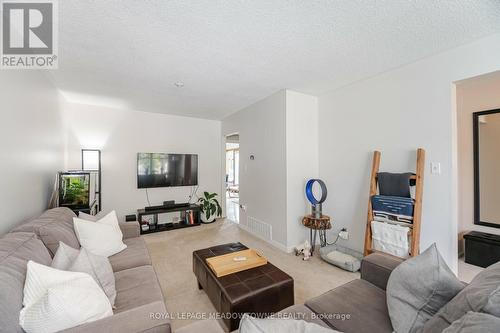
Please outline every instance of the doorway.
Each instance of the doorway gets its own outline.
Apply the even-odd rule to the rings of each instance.
[[[234,134],[226,136],[225,163],[226,167],[225,178],[225,187],[226,209],[226,215],[228,219],[236,223],[239,223],[239,192],[240,194],[239,175],[240,149],[239,144],[239,134]]]

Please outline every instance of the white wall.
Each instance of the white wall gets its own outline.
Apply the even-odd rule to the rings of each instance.
[[[240,204],[246,206],[246,211],[240,209],[240,226],[247,227],[249,217],[272,226],[272,243],[281,248],[286,249],[286,235],[287,231],[286,222],[286,154],[285,131],[285,111],[286,101],[285,91],[282,90],[222,120],[222,137],[238,132],[240,147]],[[255,155],[255,160],[250,160],[250,155]]]
[[[286,143],[287,205],[287,245],[288,249],[292,248],[303,242],[309,238],[309,234],[308,229],[301,225],[301,221],[303,216],[311,213],[311,207],[305,196],[305,184],[309,179],[318,177],[318,166],[319,162],[318,149],[318,101],[317,97],[288,90],[286,92]]]
[[[1,176],[0,207],[1,214],[0,225],[0,235],[5,233],[21,222],[38,215],[47,208],[53,185],[57,172],[63,169],[63,162],[64,150],[61,111],[61,97],[48,79],[41,72],[33,70],[4,70],[0,75],[0,99],[1,103],[0,122],[1,126],[0,137],[0,172]]]
[[[102,150],[102,196],[104,213],[115,209],[120,218],[127,214],[134,214],[138,208],[148,206],[145,189],[137,189],[137,152],[193,153],[199,155],[199,195],[204,191],[216,192],[220,194],[221,173],[220,128],[220,121],[216,121],[143,112],[76,104],[67,104],[65,111],[68,133],[68,168],[73,169],[81,169],[81,148],[93,148]],[[187,202],[191,187],[173,187],[171,188],[153,188],[149,190],[151,205],[161,204],[166,200],[175,200],[179,202]]]
[[[319,97],[319,157],[319,176],[326,181],[330,191],[324,210],[332,216],[337,227],[345,226],[349,229],[351,237],[347,245],[362,251],[368,196],[372,151],[378,149],[382,151],[381,170],[396,171],[415,170],[415,148],[424,147],[427,152],[423,205],[423,218],[421,234],[421,250],[435,242],[446,261],[456,270],[457,265],[456,162],[456,126],[453,82],[500,69],[500,33],[402,67],[323,95]],[[441,163],[442,175],[430,175],[429,170],[430,161]]]
[[[308,238],[308,229],[301,225],[301,218],[310,211],[310,206],[305,198],[304,189],[307,180],[318,176],[318,106],[316,97],[287,90],[282,90],[222,120],[222,135],[224,144],[224,136],[239,133],[240,155],[240,205],[246,206],[246,210],[240,210],[240,226],[245,229],[258,235],[249,222],[249,217],[272,226],[272,239],[267,241],[285,251],[291,251],[294,247]],[[255,155],[255,160],[250,160],[250,155]]]
[[[457,143],[458,151],[458,193],[459,207],[458,217],[459,225],[458,229],[459,233],[472,230],[500,234],[500,229],[477,225],[474,225],[474,212],[473,147],[473,118],[472,113],[482,111],[500,108],[500,72],[482,76],[462,81],[457,84],[456,94],[457,102],[457,131],[458,139]]]

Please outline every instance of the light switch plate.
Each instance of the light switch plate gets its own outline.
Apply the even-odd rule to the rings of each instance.
[[[431,165],[431,174],[437,174],[437,175],[441,174],[441,166],[439,162],[432,162]]]

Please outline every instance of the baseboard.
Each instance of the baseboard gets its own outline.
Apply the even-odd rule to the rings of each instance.
[[[261,240],[262,240],[276,248],[282,251],[287,253],[291,253],[292,252],[294,248],[288,248],[284,245],[276,241],[267,239],[255,233],[243,224],[239,223],[238,226],[243,230],[249,233],[253,236]]]

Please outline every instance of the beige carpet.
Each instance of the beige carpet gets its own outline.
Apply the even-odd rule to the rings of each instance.
[[[205,293],[197,289],[197,283],[192,270],[192,251],[220,244],[238,241],[263,253],[273,264],[292,276],[295,282],[295,304],[303,303],[307,299],[317,296],[329,290],[359,277],[359,273],[351,273],[332,266],[324,262],[315,255],[310,261],[304,261],[292,254],[285,253],[265,242],[240,229],[238,225],[228,220],[221,220],[212,224],[172,231],[146,235],[144,237],[150,251],[154,267],[158,275],[165,299],[168,311],[172,316],[178,318],[171,321],[174,330],[204,319],[211,313],[215,313],[215,310]]]

